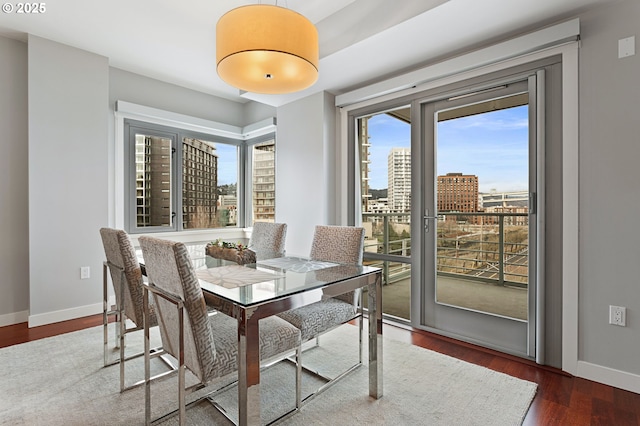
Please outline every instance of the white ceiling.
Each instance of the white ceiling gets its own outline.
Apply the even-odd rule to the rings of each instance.
[[[587,8],[605,4],[616,0],[286,0],[277,3],[302,14],[316,24],[319,32],[321,57],[319,80],[310,88],[296,94],[276,95],[241,94],[218,78],[215,69],[215,24],[223,14],[236,7],[253,3],[276,4],[275,0],[255,1],[229,0],[111,0],[105,1],[58,0],[46,3],[46,12],[39,14],[0,13],[0,35],[26,40],[27,33],[79,48],[108,57],[111,66],[236,101],[255,100],[269,105],[278,106],[307,95],[324,90],[339,94],[475,47],[485,45],[502,37],[522,33],[571,17]]]

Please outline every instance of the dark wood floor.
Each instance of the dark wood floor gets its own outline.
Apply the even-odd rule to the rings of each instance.
[[[640,395],[587,380],[569,376],[557,370],[538,366],[534,363],[487,349],[426,332],[408,329],[387,324],[382,332],[388,337],[445,354],[456,358],[537,383],[538,391],[523,424],[527,426],[534,425],[599,425],[628,426],[640,424]],[[0,327],[0,348],[69,332],[102,324],[101,315],[99,315],[38,327],[28,328],[26,323]]]

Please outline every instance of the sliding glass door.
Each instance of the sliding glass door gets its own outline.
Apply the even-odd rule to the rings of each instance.
[[[349,161],[353,166],[350,197],[355,224],[362,223],[367,231],[365,262],[384,267],[383,312],[388,319],[554,366],[560,366],[562,329],[558,327],[562,314],[562,205],[561,63],[554,57],[466,80],[462,80],[349,111],[348,130],[352,143]]]

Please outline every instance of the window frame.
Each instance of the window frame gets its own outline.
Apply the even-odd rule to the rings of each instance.
[[[253,184],[253,149],[255,146],[272,140],[277,149],[276,132],[273,132],[262,135],[246,140],[246,151],[245,149],[246,160],[244,164],[246,168],[246,179],[245,190],[246,198],[244,201],[244,205],[248,206],[244,213],[245,213],[244,221],[247,226],[252,226],[254,221],[255,211],[256,207],[253,203],[253,195],[254,191]],[[277,188],[275,172],[277,165],[277,155],[274,155],[274,201],[277,193]],[[274,222],[275,220],[275,210],[277,204],[274,208]]]
[[[244,208],[245,174],[244,160],[247,156],[241,153],[247,150],[247,142],[242,140],[175,127],[132,119],[124,118],[125,150],[124,163],[125,171],[125,229],[132,234],[166,232],[175,232],[205,230],[212,230],[228,228],[242,228],[245,224],[242,213]],[[184,156],[182,146],[184,138],[190,138],[201,139],[236,147],[237,151],[237,197],[238,219],[235,226],[208,228],[184,228],[182,217],[183,213],[183,172],[182,168]],[[160,226],[138,227],[136,219],[136,197],[135,138],[136,130],[147,135],[171,138],[172,142],[171,208],[172,222],[170,226]]]
[[[144,133],[145,136],[150,136],[171,139],[171,166],[170,175],[171,181],[170,185],[171,197],[170,201],[171,215],[174,215],[176,209],[175,200],[176,196],[175,191],[175,178],[173,170],[176,170],[176,161],[174,153],[176,149],[178,134],[166,128],[132,120],[125,120],[124,124],[125,130],[125,171],[126,175],[125,182],[125,221],[127,231],[131,233],[162,232],[174,230],[176,221],[172,218],[173,226],[159,226],[137,227],[137,195],[136,142],[135,138],[137,133]]]
[[[114,106],[114,143],[108,147],[106,154],[109,159],[110,166],[108,190],[109,226],[127,230],[127,183],[129,170],[124,166],[127,160],[126,143],[127,137],[124,126],[125,120],[129,120],[184,130],[184,132],[205,135],[204,139],[215,140],[221,137],[231,139],[245,145],[253,139],[264,137],[273,138],[277,146],[276,129],[276,116],[270,116],[242,126],[233,125],[178,113],[122,100],[116,100]],[[247,224],[245,211],[252,207],[245,202],[247,195],[243,193],[239,201],[238,223],[236,227],[197,229],[158,231],[155,235],[185,242],[205,241],[214,238],[244,238]],[[246,178],[246,150],[241,150],[240,154],[238,187],[242,188]],[[133,241],[137,241],[138,234],[132,234]],[[144,233],[152,233],[145,229]]]
[[[133,119],[125,118],[123,123],[124,131],[124,168],[125,174],[124,209],[125,229],[131,234],[212,230],[231,228],[242,228],[252,225],[255,207],[253,203],[253,147],[271,140],[276,145],[276,135],[274,131],[250,139],[244,140],[205,133]],[[182,189],[184,174],[182,170],[183,158],[182,142],[184,138],[195,138],[237,147],[238,157],[237,205],[238,207],[237,222],[235,226],[231,226],[212,228],[191,228],[185,229],[181,219],[182,211]],[[171,207],[173,219],[170,226],[153,226],[141,227],[137,225],[135,194],[136,190],[135,147],[135,133],[167,138],[171,139],[172,146]]]

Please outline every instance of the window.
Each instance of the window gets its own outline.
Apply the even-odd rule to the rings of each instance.
[[[251,167],[250,169],[251,181],[252,207],[251,222],[259,221],[266,222],[275,222],[275,140],[272,134],[266,137],[249,141],[250,147]]]
[[[125,164],[126,169],[125,190],[126,225],[129,232],[178,231],[196,229],[207,229],[244,226],[241,213],[241,202],[243,193],[241,171],[247,168],[241,166],[242,151],[247,145],[245,141],[211,135],[131,120],[125,120],[126,147]],[[275,142],[272,136],[271,153],[275,151]],[[275,184],[272,180],[271,193]]]

